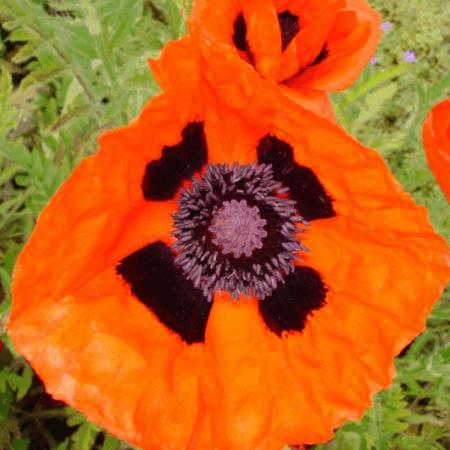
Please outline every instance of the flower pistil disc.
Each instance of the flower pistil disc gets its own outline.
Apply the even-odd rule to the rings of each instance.
[[[294,260],[299,259],[297,252],[306,249],[296,235],[305,228],[297,226],[308,224],[298,213],[294,201],[286,198],[287,188],[273,178],[273,170],[271,164],[261,164],[241,165],[234,163],[231,167],[225,164],[209,165],[201,179],[195,177],[189,189],[182,190],[178,205],[178,211],[173,215],[175,226],[174,235],[177,239],[174,247],[178,254],[175,262],[183,271],[186,277],[211,301],[214,291],[228,291],[236,300],[242,293],[264,299],[294,270]]]

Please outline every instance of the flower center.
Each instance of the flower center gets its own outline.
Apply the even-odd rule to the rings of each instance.
[[[267,232],[263,229],[267,221],[261,218],[257,206],[250,207],[246,200],[239,200],[233,199],[230,201],[224,201],[222,207],[216,214],[209,229],[214,236],[212,242],[218,246],[224,255],[231,254],[237,259],[243,255],[250,257],[254,249],[262,249],[262,238],[267,237]]]
[[[306,250],[296,236],[305,228],[297,228],[298,224],[306,224],[295,208],[295,201],[286,198],[287,189],[274,179],[271,165],[262,164],[242,165],[235,163],[230,167],[226,165],[209,165],[203,178],[193,178],[191,188],[182,190],[178,201],[179,209],[174,215],[174,234],[176,241],[174,247],[177,252],[176,263],[183,271],[185,276],[211,300],[215,291],[229,291],[233,298],[238,298],[242,293],[262,299],[269,295],[294,269],[294,260],[299,258],[297,254],[298,250]]]

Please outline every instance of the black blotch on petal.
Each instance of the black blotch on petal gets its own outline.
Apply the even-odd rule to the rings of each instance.
[[[282,82],[289,85],[290,80],[294,80],[308,69],[312,67],[316,66],[325,60],[329,55],[329,51],[326,43],[325,43],[320,52],[312,62],[303,67],[296,73],[292,76]]]
[[[237,16],[237,17],[234,23],[234,33],[232,37],[233,42],[236,48],[241,51],[245,52],[248,61],[251,65],[255,64],[254,56],[251,50],[247,40],[247,28],[246,24],[245,19],[242,13]]]
[[[284,283],[274,290],[271,296],[259,301],[259,310],[262,317],[267,326],[271,331],[279,336],[285,331],[301,331],[305,326],[309,314],[325,305],[325,300],[327,289],[323,282],[322,278],[318,272],[311,268],[297,266],[294,272],[287,276]]]
[[[177,334],[186,342],[190,344],[204,341],[205,330],[212,303],[207,301],[200,290],[194,287],[192,283],[185,278],[182,272],[174,263],[174,255],[167,245],[158,241],[139,250],[124,258],[118,265],[116,269],[118,274],[130,285],[132,294],[152,311],[164,325]]]
[[[278,18],[281,30],[282,46],[282,51],[284,51],[297,34],[299,31],[299,20],[298,16],[292,14],[290,11],[287,10],[278,14]]]
[[[308,221],[332,217],[336,215],[333,208],[331,196],[328,194],[318,178],[310,168],[297,164],[294,159],[292,146],[272,135],[267,135],[260,140],[258,147],[258,159],[259,163],[271,164],[274,172],[274,178],[285,186],[289,188],[289,197],[296,201],[299,213]]]
[[[245,51],[248,49],[248,44],[246,38],[246,31],[247,33],[246,23],[242,13],[237,16],[237,17],[234,23],[234,33],[232,38],[234,44],[238,50]]]
[[[183,129],[181,142],[177,145],[164,147],[160,158],[147,164],[141,186],[145,200],[167,200],[173,198],[183,181],[189,179],[207,163],[207,146],[204,131],[203,123],[199,122],[191,122]]]
[[[321,51],[314,60],[314,61],[305,68],[302,70],[306,70],[306,68],[312,67],[318,65],[328,57],[329,52],[326,44],[324,44]]]

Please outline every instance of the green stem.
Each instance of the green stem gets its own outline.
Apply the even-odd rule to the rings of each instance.
[[[28,422],[37,419],[41,419],[54,418],[65,417],[65,413],[63,409],[41,410],[28,413],[17,409],[16,412],[21,413],[22,417],[21,418],[21,422]]]

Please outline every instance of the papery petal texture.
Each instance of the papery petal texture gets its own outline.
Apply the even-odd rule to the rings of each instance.
[[[428,115],[423,125],[423,141],[428,164],[446,197],[450,203],[450,109],[450,98],[445,100],[434,106]]]
[[[390,384],[395,372],[393,359],[425,326],[425,320],[450,277],[449,246],[434,232],[426,214],[398,184],[379,155],[348,136],[341,128],[290,101],[277,86],[243,69],[240,84],[228,83],[226,74],[214,74],[188,38],[168,46],[161,59],[152,65],[165,93],[148,102],[140,116],[129,125],[101,136],[99,151],[81,163],[48,204],[18,260],[13,277],[13,305],[8,327],[16,349],[28,360],[44,382],[50,394],[83,412],[91,420],[142,449],[280,450],[286,444],[325,442],[332,437],[333,430],[348,420],[357,419],[370,406],[372,394]],[[177,286],[192,288],[176,274],[168,284],[153,276],[163,252],[155,253],[151,267],[138,267],[137,275],[117,270],[150,245],[169,250],[174,242],[172,214],[176,211],[181,190],[191,186],[191,177],[204,173],[206,164],[250,164],[262,158],[258,150],[265,138],[278,145],[274,152],[292,152],[289,170],[308,167],[332,199],[334,212],[326,218],[314,218],[301,238],[310,250],[297,265],[319,274],[327,288],[326,303],[310,313],[302,330],[273,333],[260,313],[261,301],[253,297],[234,300],[225,292],[216,292],[207,312],[204,331],[189,341],[184,334],[174,331],[152,305],[144,304],[126,278],[145,276],[150,286],[166,286],[167,299],[159,288],[150,292],[160,304],[176,302]],[[162,200],[152,184],[156,180],[172,193]],[[175,75],[189,68],[189,75],[181,85]],[[294,292],[300,303],[306,292]],[[160,177],[167,169],[172,176]]]
[[[239,74],[243,69],[239,66],[248,65],[260,76],[277,84],[287,96],[299,102],[302,106],[330,119],[334,117],[326,93],[344,89],[354,82],[373,55],[380,36],[380,17],[364,0],[330,0],[319,2],[312,0],[298,1],[286,0],[240,1],[198,0],[194,2],[190,23],[190,30],[209,62],[214,63],[209,54],[219,51],[232,62]],[[240,77],[229,77],[229,83],[236,82]]]

